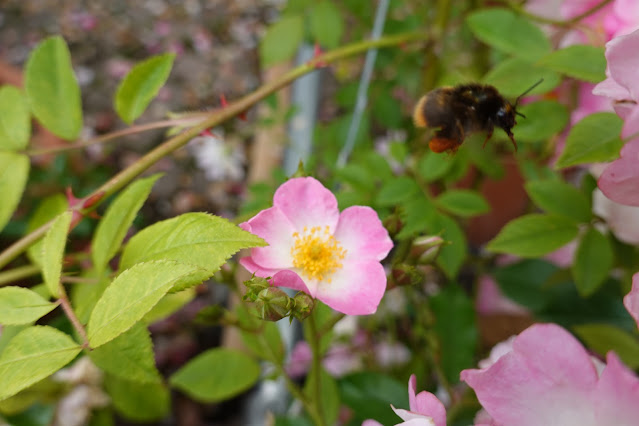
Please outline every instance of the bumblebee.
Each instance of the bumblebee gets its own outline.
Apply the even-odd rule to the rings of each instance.
[[[429,92],[420,99],[414,109],[413,120],[416,127],[428,127],[437,129],[434,136],[429,142],[429,146],[432,151],[438,153],[446,151],[455,152],[469,134],[479,131],[487,132],[484,147],[492,136],[495,127],[501,127],[508,136],[517,152],[517,145],[511,130],[516,124],[516,115],[526,118],[516,110],[517,106],[520,99],[544,80],[540,80],[519,96],[513,105],[501,95],[494,86],[475,83],[464,84],[452,87],[442,87]]]

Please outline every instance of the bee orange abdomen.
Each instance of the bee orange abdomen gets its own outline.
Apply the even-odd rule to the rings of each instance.
[[[456,152],[459,147],[461,143],[454,139],[440,138],[434,137],[436,138],[431,139],[429,143],[429,147],[432,152],[439,153],[448,151],[451,152]]]
[[[413,111],[413,122],[416,127],[427,127],[428,125],[426,118],[425,112],[424,110],[428,95],[423,95],[419,100]]]

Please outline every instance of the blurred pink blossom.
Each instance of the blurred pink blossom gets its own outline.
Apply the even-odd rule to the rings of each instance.
[[[499,313],[520,315],[528,313],[527,309],[506,297],[501,291],[497,284],[491,276],[487,275],[482,275],[478,281],[478,286],[476,302],[476,308],[478,313],[485,314],[495,314]]]
[[[607,365],[599,376],[596,364],[579,341],[563,328],[554,324],[536,324],[523,331],[512,343],[512,350],[501,357],[486,369],[463,370],[460,378],[473,388],[482,406],[497,425],[537,426],[542,425],[569,426],[577,425],[584,426],[606,425],[627,426],[636,425],[639,418],[639,379],[610,351],[607,356]]]
[[[624,305],[628,311],[637,323],[639,328],[639,271],[633,275],[632,282],[632,288],[630,292],[624,297],[623,301]]]
[[[416,395],[416,377],[413,373],[410,377],[408,385],[409,397],[409,410],[402,409],[398,409],[391,405],[395,413],[404,421],[396,426],[404,425],[405,426],[446,426],[446,411],[444,405],[439,401],[435,395],[427,391],[423,391]],[[377,426],[381,424],[373,420],[366,420],[361,426]]]
[[[318,181],[311,177],[290,179],[278,188],[274,196],[273,207],[262,211],[248,221],[241,224],[242,228],[265,239],[270,246],[251,249],[251,255],[239,261],[250,272],[261,277],[272,277],[271,284],[302,291],[318,299],[337,311],[351,315],[373,314],[376,310],[386,289],[386,274],[381,262],[394,245],[375,211],[367,206],[352,206],[339,213],[336,197]]]

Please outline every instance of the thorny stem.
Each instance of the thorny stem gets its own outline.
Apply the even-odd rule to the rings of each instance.
[[[87,140],[50,148],[30,150],[24,152],[25,155],[32,157],[48,154],[53,154],[66,151],[74,150],[97,144],[109,142],[121,137],[149,130],[174,126],[182,126],[193,125],[203,120],[202,113],[197,113],[184,118],[164,120],[140,125],[136,125],[128,128],[112,132]]]
[[[273,351],[273,350],[266,340],[263,333],[254,333],[259,339],[269,358],[275,367],[279,375],[284,378],[288,390],[295,398],[301,402],[309,416],[316,425],[322,424],[322,419],[316,406],[308,398],[294,381],[289,376],[279,358]]]
[[[125,186],[135,178],[163,157],[178,149],[205,130],[214,127],[247,110],[264,98],[289,84],[298,78],[316,69],[321,64],[328,64],[363,52],[369,49],[394,46],[404,43],[428,40],[432,35],[427,32],[409,32],[381,38],[376,40],[367,40],[342,47],[318,56],[304,64],[293,69],[278,79],[262,86],[255,91],[230,104],[225,108],[208,113],[202,121],[185,131],[171,138],[146,154],[137,161],[111,178],[100,187],[84,198],[85,200],[101,194],[100,199],[88,209],[76,208],[81,213],[85,213]],[[22,253],[28,247],[42,237],[52,224],[53,220],[28,234],[0,253],[0,269],[6,265]]]

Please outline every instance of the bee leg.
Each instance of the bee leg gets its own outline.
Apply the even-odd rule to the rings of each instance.
[[[508,131],[507,134],[512,143],[514,147],[515,152],[517,152],[518,148],[512,132]]]
[[[485,146],[487,143],[491,138],[493,134],[494,128],[491,126],[488,130],[486,138],[483,144],[482,148],[485,148]]]

